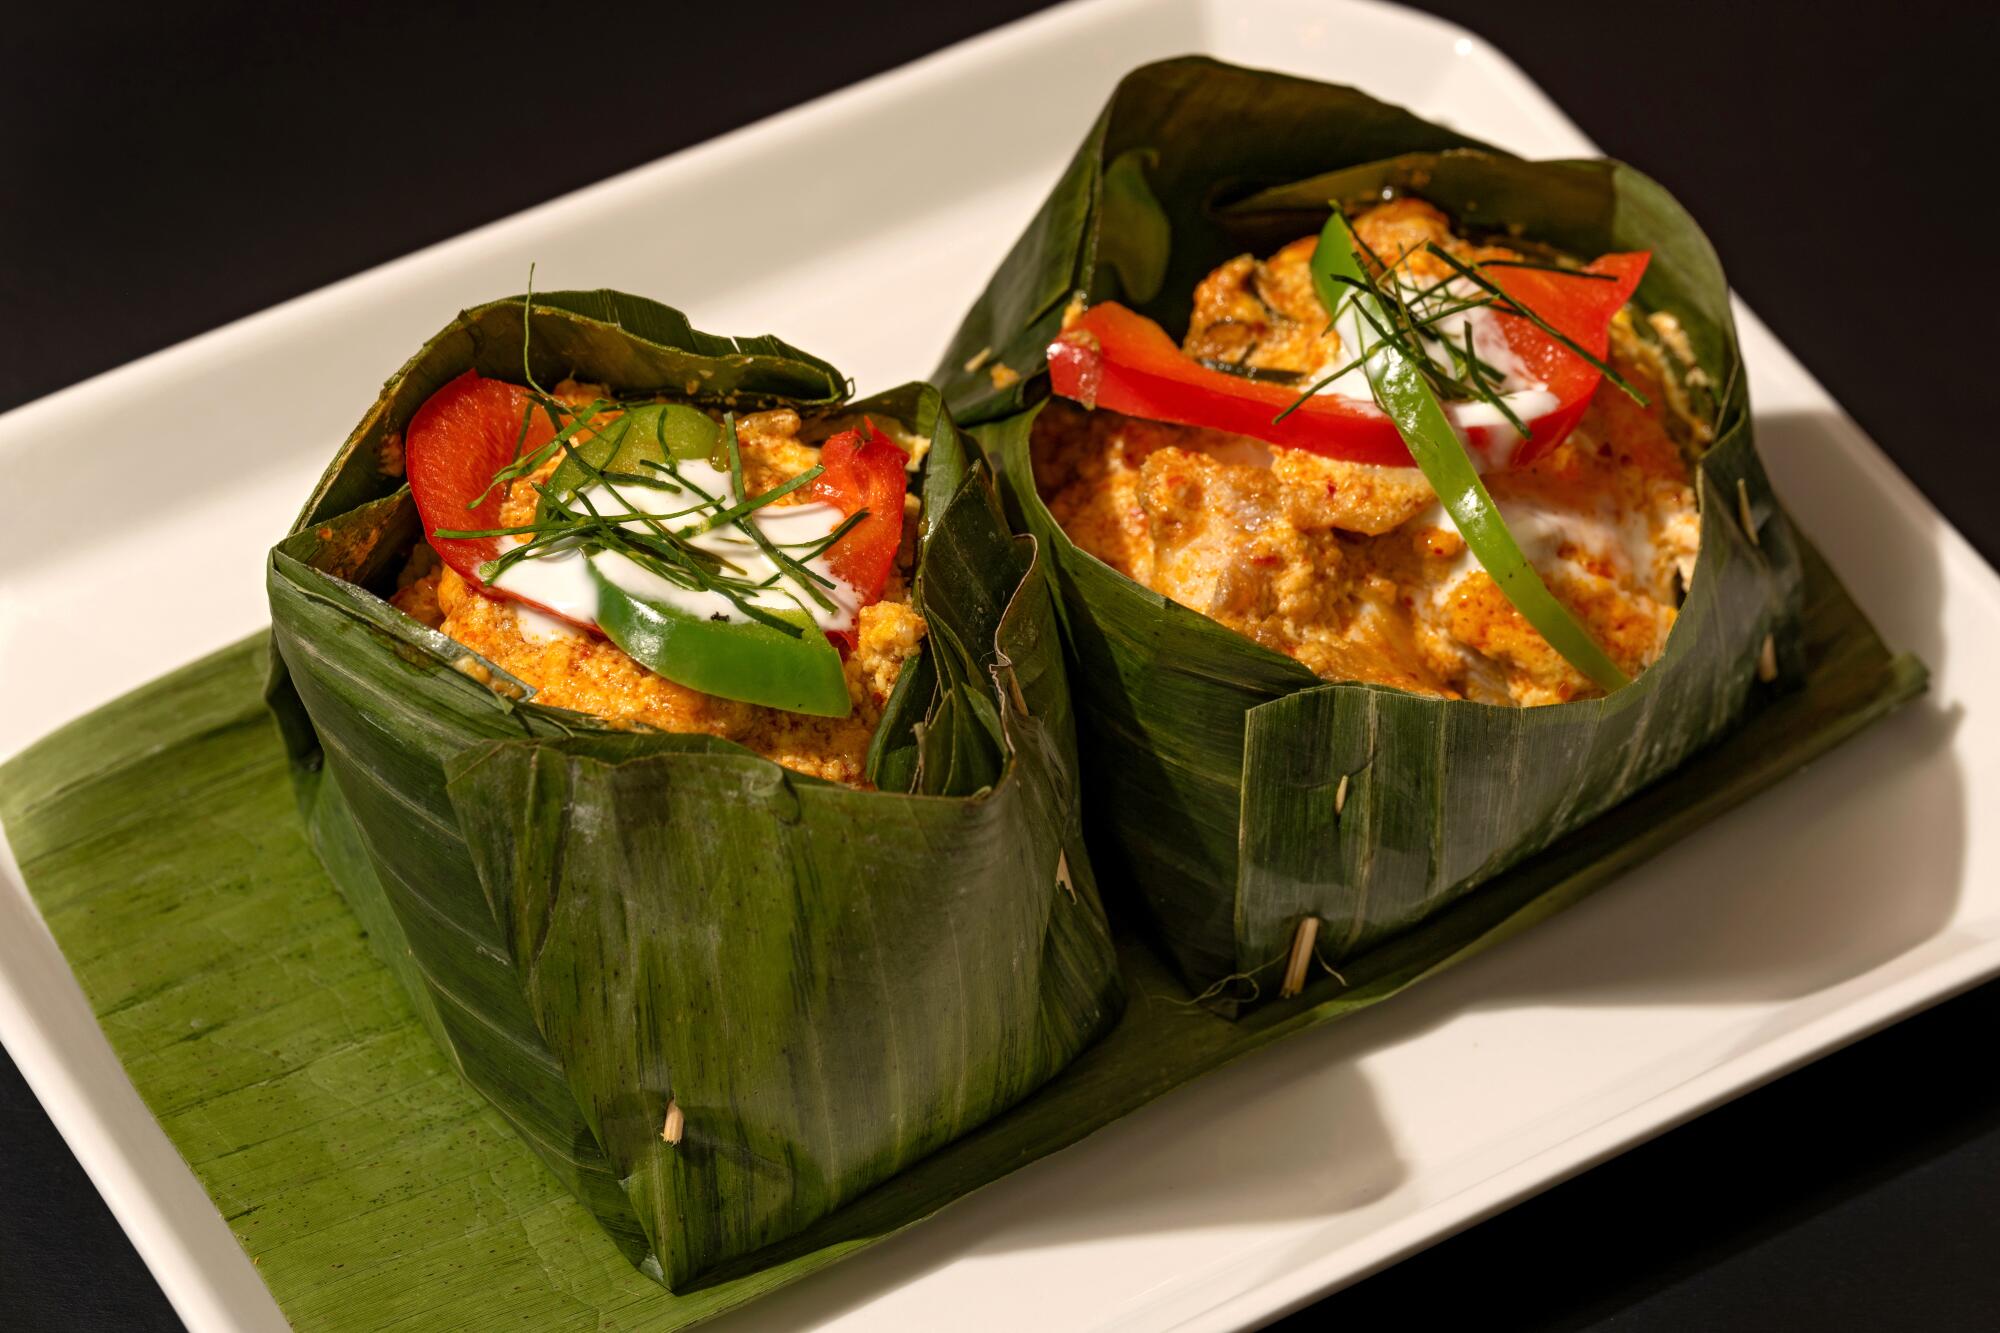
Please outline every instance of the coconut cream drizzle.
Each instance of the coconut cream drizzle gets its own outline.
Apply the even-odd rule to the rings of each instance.
[[[677,475],[686,485],[679,491],[606,483],[579,488],[598,510],[609,513],[675,514],[700,501],[695,488],[718,501],[714,508],[656,521],[692,545],[735,566],[724,572],[756,588],[743,596],[747,602],[775,612],[801,610],[821,630],[838,631],[853,627],[859,605],[853,587],[837,577],[824,554],[800,563],[829,582],[816,585],[830,606],[825,608],[794,585],[792,575],[772,560],[737,522],[701,531],[707,517],[742,500],[728,472],[701,460],[676,463]],[[634,597],[697,617],[726,622],[748,622],[735,603],[721,592],[682,587],[617,552],[586,553],[577,545],[558,545],[516,561],[494,580],[492,586],[528,599],[574,622],[596,624],[599,594],[591,570]],[[765,505],[746,516],[774,546],[796,556],[824,541],[845,517],[834,504],[810,503]],[[634,532],[652,531],[646,520],[634,518],[619,525]],[[525,544],[523,537],[503,539],[502,549]]]
[[[1529,422],[1554,410],[1559,402],[1543,381],[1531,374],[1515,352],[1498,317],[1488,304],[1474,304],[1486,294],[1465,278],[1456,278],[1423,298],[1422,304],[1443,308],[1466,301],[1468,308],[1445,313],[1430,323],[1440,336],[1418,335],[1426,353],[1441,369],[1457,370],[1445,339],[1462,351],[1469,335],[1473,353],[1499,375],[1497,383],[1488,378],[1496,394],[1521,421]],[[1350,301],[1343,302],[1333,327],[1339,341],[1336,359],[1308,377],[1314,382],[1345,365],[1343,372],[1319,389],[1317,393],[1344,398],[1367,411],[1377,412],[1365,364],[1347,365],[1368,348],[1372,357],[1381,340]],[[1442,407],[1459,434],[1476,427],[1486,431],[1487,448],[1471,451],[1476,467],[1505,466],[1520,438],[1504,414],[1490,402],[1449,400]]]
[[[1621,511],[1607,499],[1588,510],[1555,506],[1530,497],[1495,497],[1495,504],[1529,564],[1546,578],[1555,573],[1587,578],[1598,576],[1562,551],[1566,545],[1610,566],[1623,583],[1651,590],[1658,553],[1646,513]],[[1433,603],[1443,605],[1467,576],[1484,568],[1468,544],[1462,544],[1446,575],[1433,590]],[[1433,527],[1458,532],[1454,519],[1435,499],[1428,508],[1409,521],[1409,528]]]
[[[517,624],[523,638],[532,643],[543,644],[579,637],[578,631],[568,623],[522,604],[515,604]]]

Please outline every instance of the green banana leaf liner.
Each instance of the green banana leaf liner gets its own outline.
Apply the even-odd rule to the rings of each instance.
[[[463,313],[400,369],[338,454],[267,570],[275,650],[267,698],[281,726],[311,844],[455,1068],[502,1113],[642,1270],[677,1289],[758,1267],[762,1251],[995,1115],[1044,1083],[1116,1018],[1121,1001],[1113,951],[1075,813],[1075,740],[1051,596],[1031,539],[1009,535],[987,479],[931,387],[917,384],[851,405],[833,367],[773,339],[728,340],[694,331],[677,311],[615,292],[569,292],[496,302]],[[431,392],[465,369],[520,380],[525,338],[537,381],[574,374],[616,390],[750,410],[788,403],[809,419],[865,411],[927,439],[914,599],[931,626],[922,655],[904,669],[870,752],[871,792],[801,776],[722,739],[625,730],[533,702],[533,690],[381,600],[421,529],[399,462],[401,429]]]
[[[1628,799],[1736,725],[1763,698],[1801,679],[1801,547],[1757,456],[1725,277],[1701,229],[1659,185],[1617,161],[1524,162],[1353,90],[1194,58],[1140,67],[1122,82],[1060,183],[967,317],[934,378],[994,461],[1010,513],[1050,551],[1078,695],[1089,824],[1103,874],[1135,886],[1146,917],[1189,985],[1226,1003],[1268,996],[1305,919],[1318,918],[1318,961],[1331,968],[1421,924],[1466,892]],[[1637,302],[1678,319],[1701,374],[1693,380],[1715,435],[1697,461],[1702,547],[1684,606],[1661,658],[1632,685],[1603,698],[1524,710],[1426,698],[1364,683],[1335,683],[1125,578],[1067,541],[1036,493],[1027,450],[1036,404],[1046,393],[1044,352],[1073,294],[1125,300],[1175,333],[1185,329],[1195,283],[1220,262],[1318,231],[1333,199],[1352,209],[1390,190],[1433,201],[1466,228],[1584,256],[1637,249],[1653,253]],[[1762,682],[1757,665],[1768,635],[1775,650],[1776,678]],[[994,358],[1021,377],[992,376]]]

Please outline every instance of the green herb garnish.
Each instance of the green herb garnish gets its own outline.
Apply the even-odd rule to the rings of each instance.
[[[1413,321],[1406,312],[1399,318],[1359,258],[1363,252],[1380,264],[1364,242],[1354,235],[1336,204],[1311,260],[1312,279],[1324,305],[1331,311],[1349,300],[1378,340],[1360,350],[1375,402],[1395,423],[1416,464],[1425,474],[1470,550],[1518,612],[1578,671],[1609,693],[1630,683],[1630,679],[1547,587],[1519,547],[1444,410],[1432,381],[1439,368],[1414,336]],[[1484,378],[1468,347],[1460,369],[1471,381]]]
[[[754,520],[755,513],[813,483],[824,471],[817,465],[758,495],[726,503],[686,476],[666,441],[663,412],[647,435],[634,439],[632,428],[649,405],[599,398],[566,420],[559,416],[550,442],[524,455],[518,443],[513,460],[496,471],[484,495],[533,474],[559,453],[565,457],[557,475],[571,478],[571,485],[537,483],[538,513],[534,522],[493,528],[437,531],[438,538],[524,538],[487,563],[480,573],[491,584],[520,561],[561,551],[616,552],[678,587],[720,594],[747,618],[798,638],[802,626],[758,604],[758,596],[784,583],[825,611],[836,606],[824,591],[835,582],[808,567],[867,515],[866,509],[846,517],[826,538],[792,546],[802,554],[773,542]],[[734,527],[776,566],[776,573],[762,581],[750,578],[737,563],[693,543],[702,533]],[[690,503],[670,511],[652,514],[627,502],[616,509],[600,508],[592,493],[623,499],[621,485],[690,496]],[[741,444],[733,414],[725,414],[719,435],[736,495],[745,493]],[[614,409],[622,414],[591,441],[595,448],[584,448],[581,436],[588,427]],[[658,441],[660,458],[622,459],[626,445]],[[529,410],[562,411],[556,400],[541,395]]]
[[[1359,296],[1369,297],[1375,314],[1367,319],[1379,341],[1410,361],[1433,395],[1444,401],[1482,402],[1494,408],[1523,439],[1533,438],[1529,426],[1503,399],[1504,372],[1475,354],[1470,321],[1461,321],[1462,340],[1455,340],[1443,322],[1479,308],[1523,318],[1582,358],[1643,407],[1647,400],[1603,358],[1588,351],[1525,304],[1511,297],[1480,270],[1501,267],[1548,271],[1591,280],[1616,281],[1614,277],[1535,261],[1495,259],[1469,265],[1430,241],[1423,248],[1451,268],[1451,275],[1423,284],[1411,279],[1396,268],[1411,252],[1403,251],[1387,261],[1350,230],[1352,245],[1370,264],[1356,264],[1351,273],[1328,274],[1315,266],[1312,279],[1328,312],[1327,332],[1333,330],[1345,305]],[[1346,373],[1367,363],[1367,352],[1316,380],[1301,396],[1272,419],[1277,425]],[[1460,282],[1469,282],[1475,291],[1453,290]]]

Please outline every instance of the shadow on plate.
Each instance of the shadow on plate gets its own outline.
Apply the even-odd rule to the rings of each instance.
[[[1333,1215],[1363,1207],[1393,1192],[1408,1174],[1366,1074],[1351,1059],[1329,1066],[1312,1041],[1279,1043],[1243,1061],[1227,1079],[1200,1079],[1100,1130],[1091,1140],[1118,1139],[1115,1152],[1095,1154],[1089,1172],[1076,1171],[1067,1152],[1044,1158],[979,1191],[975,1207],[953,1206],[857,1257],[759,1301],[744,1317],[743,1327],[814,1327],[955,1261],[1146,1235]],[[966,1327],[984,1326],[968,1311]],[[1190,1123],[1212,1128],[1190,1135]]]
[[[917,1229],[757,1307],[762,1319],[813,1321],[861,1304],[954,1259],[1152,1233],[1345,1213],[1390,1195],[1410,1174],[1361,1061],[1473,1010],[1555,1005],[1719,1005],[1802,1000],[1856,978],[1940,937],[1957,908],[1968,820],[1966,786],[1952,745],[1966,720],[1960,707],[1927,699],[1657,857],[1573,910],[1455,972],[1342,1023],[1297,1036],[1239,1061],[1228,1076],[1186,1085],[1093,1137],[1120,1141],[1078,1172],[1071,1155],[1056,1154],[981,1192],[980,1205],[950,1208]],[[1789,505],[1896,647],[1916,652],[1940,677],[1945,664],[1938,518],[1911,523],[1902,509],[1885,505],[1849,422],[1819,413],[1759,418],[1760,445]]]
[[[1946,928],[1958,906],[1969,818],[1965,779],[1953,744],[1967,722],[1962,705],[1931,695],[1698,833],[1535,933],[1550,943],[1576,941],[1558,972],[1535,972],[1518,965],[1511,948],[1494,959],[1480,1007],[1545,1004],[1719,1004],[1797,999],[1853,979],[1927,942]],[[1930,510],[1915,524],[1885,498],[1872,470],[1873,451],[1845,418],[1810,412],[1758,418],[1758,443],[1780,494],[1895,649],[1914,651],[1942,680],[1947,656],[1942,620],[1944,522]]]

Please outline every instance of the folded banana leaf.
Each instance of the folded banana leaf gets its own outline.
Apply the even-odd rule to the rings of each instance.
[[[966,318],[934,378],[994,461],[1011,514],[1051,552],[1072,663],[1088,793],[1085,813],[1107,882],[1129,882],[1188,985],[1227,1004],[1268,995],[1306,921],[1317,920],[1317,956],[1334,967],[1432,919],[1453,901],[1660,780],[1803,677],[1800,545],[1754,450],[1747,389],[1721,267],[1699,227],[1658,184],[1612,161],[1525,162],[1352,90],[1191,58],[1143,67],[1124,79],[1057,188]],[[1332,201],[1350,208],[1391,191],[1427,198],[1470,229],[1496,231],[1578,255],[1651,250],[1638,304],[1677,319],[1695,359],[1714,436],[1697,461],[1702,547],[1686,601],[1661,658],[1633,684],[1602,698],[1523,710],[1424,698],[1367,683],[1327,683],[1296,662],[1136,584],[1070,544],[1035,492],[1029,435],[1045,386],[1043,353],[1072,298],[1122,300],[1174,331],[1186,326],[1194,284],[1219,263],[1318,231]]]
[[[268,568],[274,647],[267,697],[288,746],[297,798],[314,849],[457,1071],[495,1106],[641,1270],[679,1290],[764,1251],[1033,1092],[1115,1020],[1121,1002],[1114,955],[1076,816],[1073,727],[1050,597],[1032,539],[1008,535],[989,485],[932,388],[917,385],[851,404],[833,367],[772,339],[728,340],[694,331],[678,312],[615,292],[580,292],[498,301],[461,314],[398,372],[338,454]],[[402,427],[434,390],[468,368],[501,378],[577,376],[620,392],[738,408],[791,405],[807,417],[865,412],[927,441],[914,601],[931,626],[921,658],[905,669],[870,751],[871,792],[800,775],[722,739],[628,730],[534,702],[532,689],[381,600],[421,528],[399,461]]]
[[[1806,687],[1779,697],[1681,772],[1447,908],[1432,926],[1384,943],[1288,1000],[1260,1006],[1233,1022],[1173,998],[1175,982],[1145,942],[1124,933],[1118,953],[1131,1003],[1115,1027],[1031,1097],[812,1225],[755,1264],[675,1294],[634,1272],[593,1219],[513,1137],[496,1111],[461,1086],[368,946],[386,952],[379,927],[364,940],[291,819],[290,761],[259,697],[267,644],[247,641],[164,677],[51,735],[0,767],[0,820],[27,885],[138,1091],[205,1187],[294,1327],[326,1333],[394,1328],[596,1328],[673,1333],[820,1271],[1187,1082],[1282,1037],[1372,1006],[1548,917],[1872,724],[1922,688],[1922,668],[1887,651],[1829,568],[1805,547]],[[1317,1151],[1345,1151],[1337,1125]]]

